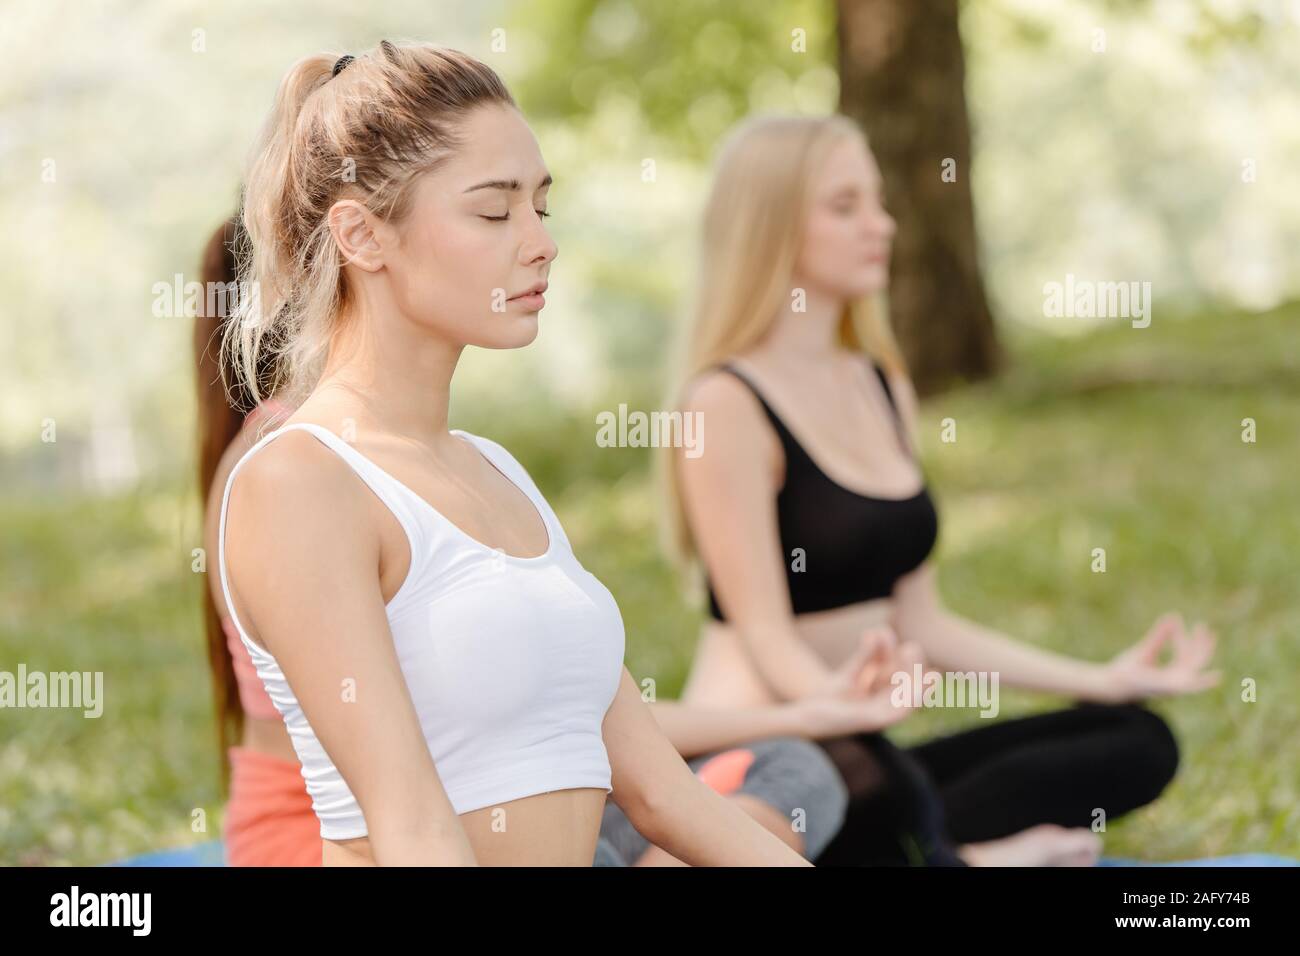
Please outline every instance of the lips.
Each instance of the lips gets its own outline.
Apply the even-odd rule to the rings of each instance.
[[[548,287],[548,283],[544,282],[539,282],[527,289],[509,298],[512,300],[532,295],[539,295],[545,292]]]

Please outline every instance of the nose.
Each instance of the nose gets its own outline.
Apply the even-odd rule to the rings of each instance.
[[[893,218],[883,207],[877,206],[873,211],[871,218],[869,229],[873,234],[880,235],[887,239],[891,239],[896,231],[896,222]]]
[[[536,265],[554,260],[558,255],[558,247],[549,234],[541,217],[534,214],[521,243],[520,250],[520,257],[522,265]]]

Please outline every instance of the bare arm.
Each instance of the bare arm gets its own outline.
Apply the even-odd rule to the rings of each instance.
[[[604,718],[602,731],[611,767],[613,799],[641,835],[685,863],[696,866],[803,866],[812,865],[744,812],[695,776],[657,725],[625,667],[615,698]]]
[[[650,705],[650,710],[661,731],[681,756],[687,759],[706,753],[741,745],[759,739],[781,736],[812,736],[801,702],[787,702],[769,706],[738,709],[701,707],[674,700],[661,700]]]
[[[999,683],[1097,701],[1108,699],[1106,669],[1104,665],[1083,661],[1031,646],[949,612],[938,597],[933,566],[928,561],[895,584],[893,625],[901,639],[917,641],[930,664],[940,669],[961,671],[970,670],[998,672]]]
[[[1150,695],[1188,693],[1216,685],[1220,675],[1203,671],[1213,654],[1215,637],[1202,623],[1188,636],[1178,615],[1164,614],[1140,641],[1111,661],[1097,664],[1034,647],[950,612],[941,602],[933,566],[928,561],[895,583],[893,625],[901,640],[916,642],[933,665],[950,670],[980,670],[999,673],[999,682],[1029,689],[1062,694],[1089,701],[1116,702],[1137,699]],[[909,433],[916,436],[916,397],[908,379],[897,375],[890,383]],[[1173,646],[1173,659],[1161,664],[1158,656],[1166,646]]]
[[[700,379],[684,408],[702,414],[709,437],[703,453],[692,459],[681,448],[676,452],[675,466],[678,470],[686,514],[719,602],[766,684],[781,700],[795,700],[821,692],[833,673],[796,633],[784,571],[776,512],[775,440],[753,395],[730,375],[716,371]]]
[[[948,612],[939,599],[934,566],[929,560],[897,582],[893,591],[894,607],[893,625],[901,640],[916,641],[933,667],[952,670],[984,670],[998,673],[1000,683],[1096,700],[1101,696],[1104,679],[1101,666],[1084,662],[1027,645]],[[917,401],[913,387],[905,375],[891,375],[890,385],[914,448],[918,446]]]
[[[321,743],[362,808],[374,857],[378,865],[475,865],[472,849],[436,772],[396,656],[378,577],[380,547],[367,490],[335,454],[305,432],[282,435],[247,461],[233,481],[227,516],[226,555],[231,600],[246,631],[275,656]],[[345,683],[356,692],[344,698]]]

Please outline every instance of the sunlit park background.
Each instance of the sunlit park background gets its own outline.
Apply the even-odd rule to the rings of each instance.
[[[242,160],[281,75],[301,54],[361,50],[386,37],[431,40],[478,55],[504,76],[533,126],[554,177],[549,223],[560,248],[538,341],[521,353],[467,353],[454,385],[453,424],[500,440],[527,466],[558,512],[581,559],[615,594],[627,624],[629,669],[672,697],[684,678],[702,612],[658,552],[650,449],[598,447],[594,417],[602,410],[661,408],[667,347],[690,291],[699,214],[718,140],[751,112],[852,112],[878,147],[891,205],[917,249],[895,261],[896,323],[923,392],[923,460],[941,512],[940,589],[953,609],[1039,645],[1102,661],[1129,645],[1167,608],[1210,622],[1220,636],[1219,689],[1153,705],[1173,723],[1183,751],[1179,776],[1158,802],[1107,829],[1106,853],[1161,861],[1258,850],[1300,857],[1300,479],[1300,4],[1278,0],[983,0],[956,3],[891,0],[415,2],[16,2],[7,3],[0,41],[0,222],[0,370],[0,671],[103,671],[105,704],[98,720],[68,710],[0,710],[0,863],[94,864],[218,837],[222,810],[212,700],[192,551],[202,543],[195,466],[192,317],[156,305],[157,285],[195,280],[201,245],[235,206]],[[1150,324],[1044,315],[1044,285],[1067,277],[1152,284]],[[973,712],[922,711],[894,732],[904,742],[974,721]],[[1005,691],[1002,714],[1029,713],[1064,701]],[[955,157],[955,182],[940,179],[942,159]],[[1106,549],[1106,572],[1093,571],[1094,548]],[[941,440],[944,419],[956,422],[956,441]]]

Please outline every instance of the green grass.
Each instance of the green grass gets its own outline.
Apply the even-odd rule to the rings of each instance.
[[[1256,316],[1229,314],[1158,322],[1143,331],[1120,325],[1071,341],[1017,337],[1008,369],[997,381],[937,396],[923,407],[925,466],[940,508],[939,577],[946,602],[963,615],[1039,645],[1093,660],[1107,659],[1137,639],[1158,614],[1173,607],[1216,628],[1224,682],[1212,692],[1154,704],[1174,725],[1184,757],[1178,777],[1157,803],[1109,826],[1106,852],[1161,860],[1256,850],[1300,856],[1300,704],[1292,691],[1300,674],[1300,608],[1294,595],[1300,540],[1298,308]],[[0,710],[0,861],[89,864],[217,836],[220,817],[209,688],[198,607],[202,576],[189,570],[197,529],[194,498],[179,488],[153,488],[112,499],[6,501],[0,508],[0,548],[5,580],[0,615],[0,669],[104,671],[106,708],[98,721],[60,710]],[[524,462],[555,506],[582,560],[615,593],[626,621],[630,671],[656,680],[660,696],[675,695],[686,673],[701,614],[683,597],[656,551],[654,498],[645,450],[596,448],[594,415],[565,415],[540,403],[525,416],[486,409],[462,425],[500,440]],[[970,724],[971,715],[927,710],[894,732],[904,742]],[[1002,695],[1003,717],[1054,707],[1063,701],[1009,690]],[[1240,421],[1256,420],[1258,442],[1242,443]],[[955,419],[957,442],[940,442],[940,422]],[[1107,572],[1089,570],[1095,547],[1106,548]],[[1257,682],[1258,702],[1241,701],[1244,678]],[[195,832],[195,811],[206,814],[206,832]]]

